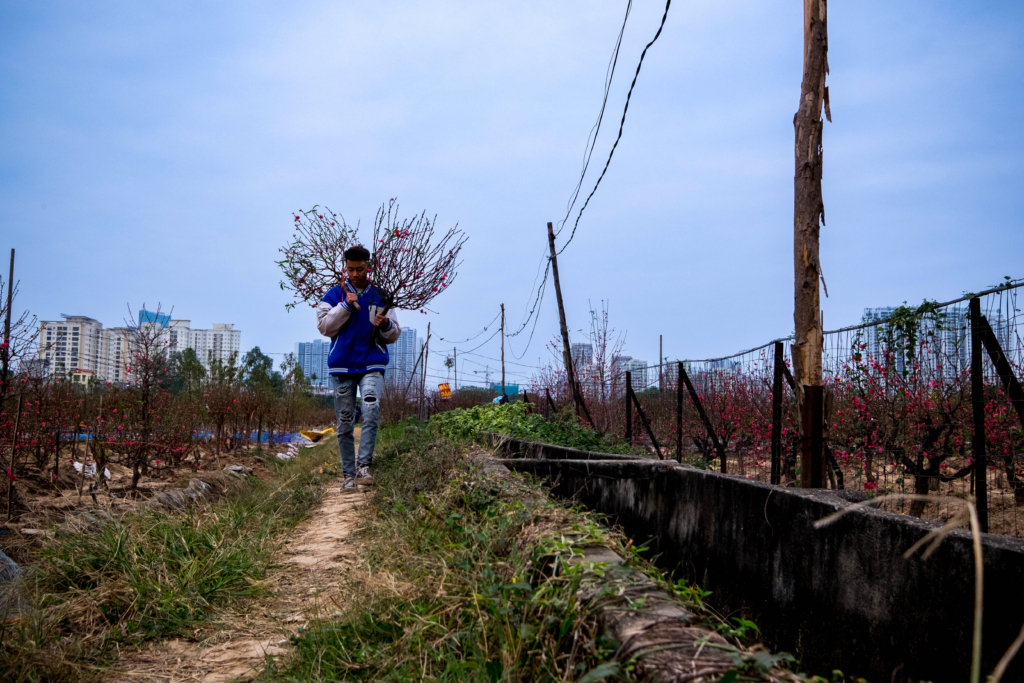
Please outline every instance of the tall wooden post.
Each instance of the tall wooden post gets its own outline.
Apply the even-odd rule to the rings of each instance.
[[[659,392],[664,391],[664,385],[663,362],[664,357],[663,352],[663,335],[659,335]]]
[[[567,375],[568,386],[573,398],[573,408],[576,412],[575,389],[576,385],[571,355],[570,345],[558,270],[555,240],[552,223],[548,221],[547,226],[548,237],[553,278],[559,315],[560,331],[563,342],[563,358]]]
[[[504,305],[502,302],[501,307],[501,360],[502,366],[501,395],[506,396],[505,382],[506,378],[505,369],[505,356],[504,352],[505,346],[504,342],[505,334],[505,312]]]
[[[430,336],[430,323],[428,322],[427,336],[425,342],[423,350],[423,364],[421,370],[421,383],[419,416],[421,421],[426,421],[427,406],[426,397],[426,378]]]
[[[5,317],[3,335],[3,345],[0,349],[0,392],[0,406],[6,398],[7,384],[10,356],[10,334],[13,293],[13,277],[14,267],[15,251],[12,247],[11,251],[9,277],[7,284],[7,295]]]
[[[628,445],[632,446],[632,405],[631,396],[632,390],[631,385],[632,375],[631,371],[626,371],[625,376],[625,383],[626,385],[624,394],[625,400],[625,439]]]
[[[782,445],[781,436],[782,413],[783,371],[784,363],[782,342],[775,342],[774,349],[774,366],[772,408],[771,445],[771,463],[770,484],[777,485],[781,483],[781,465]]]
[[[980,306],[980,299],[976,297],[969,301],[969,310],[971,325],[971,395],[974,431],[972,438],[973,469],[975,476],[976,505],[982,532],[988,532],[987,487],[987,463],[985,417],[984,409],[985,405],[982,354],[983,345]]]
[[[8,477],[7,502],[7,518],[9,522],[12,518],[13,510],[14,481],[17,476],[17,467],[16,460],[18,448],[20,422],[23,405],[24,391],[19,393],[17,412],[13,431],[9,469],[7,473]]]
[[[453,372],[454,376],[453,383],[453,392],[458,390],[457,383],[457,348],[454,348],[453,353]]]
[[[676,412],[676,453],[677,461],[681,463],[682,459],[682,415],[683,393],[683,384],[682,379],[683,371],[683,363],[679,360],[677,370]]]
[[[819,291],[821,276],[819,253],[820,222],[825,217],[821,187],[822,171],[822,112],[831,121],[825,78],[828,71],[826,0],[804,0],[804,54],[800,101],[795,118],[794,268],[795,280],[793,364],[804,431],[801,452],[801,466],[806,484],[812,487],[822,487],[823,479],[814,477],[807,478],[808,474],[823,471],[820,463],[814,461],[821,456],[820,440],[805,432],[809,428],[817,435],[823,427],[815,421],[823,418],[823,413],[813,409],[812,402],[806,400],[807,387],[822,387],[822,334]]]

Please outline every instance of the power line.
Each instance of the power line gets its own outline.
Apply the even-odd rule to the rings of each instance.
[[[578,215],[569,239],[558,253],[559,256],[572,240],[574,236],[583,212],[596,191],[607,171],[611,160],[622,136],[626,116],[632,93],[634,88],[645,56],[648,50],[660,36],[664,26],[670,6],[672,0],[667,0],[661,23],[654,37],[645,47],[642,53],[632,82],[628,92],[618,134],[610,152],[604,168]]]
[[[478,337],[488,330],[489,327],[500,317],[500,313],[486,325],[481,331],[474,335],[464,340],[456,341],[449,341],[449,343],[456,345],[469,342]],[[439,341],[446,341],[444,338],[439,336]]]
[[[626,25],[631,9],[632,1],[628,0],[627,5],[621,29],[616,41],[612,56],[609,61],[609,65],[607,69],[602,102],[597,120],[588,135],[587,144],[585,145],[584,162],[580,177],[568,203],[566,216],[560,223],[558,234],[568,219],[577,199],[583,183],[597,139],[603,119],[609,94]]]

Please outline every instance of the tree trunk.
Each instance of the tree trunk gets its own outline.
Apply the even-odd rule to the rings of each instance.
[[[918,495],[929,495],[929,482],[930,478],[926,475],[924,467],[923,457],[919,456],[916,464],[914,476],[914,493]],[[921,517],[924,513],[928,502],[921,500],[914,500],[911,504],[909,515],[916,517]]]

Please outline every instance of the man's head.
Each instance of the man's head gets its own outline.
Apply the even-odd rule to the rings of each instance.
[[[348,249],[343,253],[346,260],[346,272],[348,278],[356,288],[362,289],[367,286],[368,282],[367,275],[370,256],[369,251],[362,246],[358,245]]]

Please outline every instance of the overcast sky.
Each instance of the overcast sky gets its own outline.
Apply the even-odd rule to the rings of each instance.
[[[458,223],[469,237],[458,280],[433,306],[437,314],[400,313],[400,323],[456,341],[477,334],[506,303],[510,328],[527,312],[546,245],[545,222],[560,220],[579,174],[586,139],[600,106],[605,69],[625,10],[625,0],[572,2],[0,2],[0,249],[16,248],[21,307],[48,321],[63,313],[89,315],[112,327],[141,306],[171,308],[198,328],[225,321],[242,330],[242,345],[280,353],[317,334],[310,310],[286,312],[275,257],[291,232],[293,211],[320,203],[368,226],[379,203],[397,196],[408,215],[425,209],[444,226]],[[609,301],[613,326],[627,335],[626,352],[654,362],[662,333],[669,358],[721,356],[792,332],[793,126],[801,76],[802,2],[676,2],[640,74],[616,157],[559,264],[572,337],[587,326],[589,302]],[[857,322],[864,308],[951,297],[1024,274],[1021,190],[1024,186],[1024,2],[832,1],[829,20],[831,122],[824,129],[825,215],[821,259],[830,297],[823,302],[826,329]],[[610,148],[639,54],[658,26],[664,3],[638,0],[629,19],[604,125],[583,191],[588,193]],[[537,365],[558,324],[551,287],[531,347],[525,333],[509,342],[524,365]],[[462,354],[458,374],[468,378],[493,360]],[[451,343],[434,339],[430,374],[440,374]],[[475,353],[497,359],[498,338]],[[531,369],[509,365],[510,382]]]

